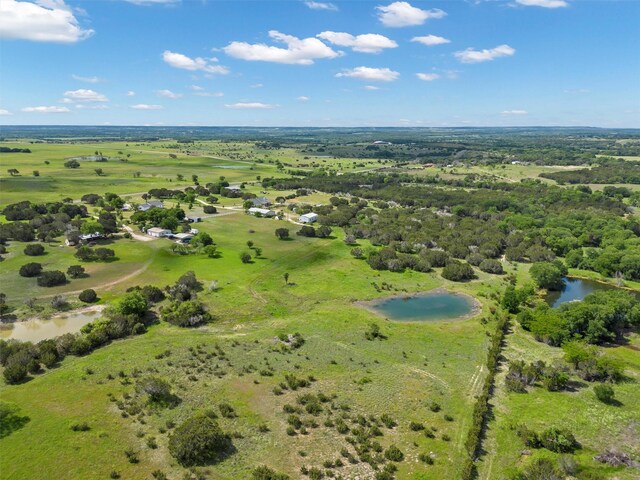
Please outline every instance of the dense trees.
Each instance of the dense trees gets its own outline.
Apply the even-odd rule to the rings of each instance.
[[[199,301],[194,299],[179,302],[175,302],[167,306],[162,309],[162,319],[174,325],[185,327],[194,327],[210,321],[212,316],[207,311],[204,305]]]
[[[24,249],[24,254],[28,256],[39,256],[44,254],[45,253],[45,249],[43,245],[39,244],[28,244]]]
[[[34,277],[40,275],[42,271],[42,265],[39,263],[32,262],[24,265],[20,267],[19,271],[19,275],[25,277]]]
[[[556,264],[545,262],[540,262],[532,265],[529,271],[531,276],[539,288],[543,288],[549,290],[562,290],[564,285],[563,280],[563,270]]]
[[[62,285],[66,283],[67,281],[65,274],[60,271],[55,270],[51,271],[45,271],[41,273],[37,280],[37,285],[44,287],[50,287]]]

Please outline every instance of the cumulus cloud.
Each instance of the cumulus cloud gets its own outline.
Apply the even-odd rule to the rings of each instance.
[[[373,91],[380,90],[380,87],[379,87],[372,85],[367,85],[363,88],[370,91]]]
[[[146,104],[134,104],[136,105],[131,105],[130,108],[138,110],[160,110],[164,108],[162,105]]]
[[[204,87],[199,86],[195,85],[191,85],[190,88],[191,90],[196,91],[201,91],[205,90]]]
[[[308,8],[316,10],[321,10],[338,11],[338,7],[332,3],[323,2],[309,1],[305,1],[304,3]]]
[[[98,83],[102,80],[98,77],[96,76],[88,76],[88,77],[72,74],[71,77],[75,80],[83,82],[95,84],[96,83]]]
[[[238,102],[240,103],[229,104],[225,104],[225,108],[236,109],[270,109],[278,106],[273,104],[268,104],[257,102]]]
[[[21,109],[21,111],[29,113],[68,113],[70,112],[69,108],[65,107],[53,106],[39,106],[35,107],[26,107]]]
[[[417,36],[412,38],[411,42],[416,42],[421,43],[425,45],[430,46],[445,44],[451,43],[451,41],[443,37],[429,34],[425,36]]]
[[[388,68],[373,68],[362,66],[344,70],[340,73],[336,74],[336,77],[347,77],[370,81],[377,81],[388,82],[396,80],[400,76],[399,72],[394,71]]]
[[[67,91],[64,94],[63,103],[86,102],[107,102],[108,98],[104,95],[93,90],[89,89],[77,89],[79,90]]]
[[[429,19],[440,19],[447,15],[443,10],[437,9],[423,10],[413,6],[407,2],[399,1],[386,6],[379,6],[375,8],[378,10],[378,17],[382,24],[388,27],[401,27],[422,25]]]
[[[223,49],[227,55],[240,59],[250,61],[261,61],[287,64],[310,65],[314,63],[314,60],[338,57],[340,54],[316,38],[311,37],[302,39],[273,30],[269,32],[269,37],[278,42],[285,44],[286,48],[271,46],[262,43],[258,44],[252,44],[234,41]]]
[[[440,78],[440,75],[435,73],[416,73],[417,78],[424,81],[432,81],[436,80]]]
[[[194,95],[202,97],[220,97],[224,96],[224,92],[212,92],[198,91],[194,93]]]
[[[75,106],[77,109],[81,109],[102,110],[106,110],[110,108],[106,105],[102,104],[94,105],[88,104],[90,105],[84,104],[78,104]]]
[[[380,34],[364,34],[355,36],[348,33],[340,32],[326,31],[317,35],[317,37],[339,46],[352,48],[353,51],[365,53],[378,53],[385,49],[399,47],[396,42]]]
[[[11,115],[13,114],[9,111],[5,109],[0,109],[0,116],[6,116]]]
[[[9,0],[1,0],[0,5],[0,38],[29,40],[43,42],[74,43],[89,37],[95,32],[90,29],[85,29],[81,27],[71,8],[65,4],[63,0],[40,0],[36,2]]]
[[[568,2],[564,0],[515,0],[517,4],[524,6],[534,6],[553,9],[557,8],[568,7]]]
[[[128,92],[127,90],[126,96],[131,97],[136,95],[135,91],[129,90]]]
[[[175,93],[170,90],[166,89],[163,89],[156,91],[156,94],[161,97],[172,99],[176,99],[180,98],[184,95],[183,94]]]
[[[519,110],[515,109],[517,110],[506,110],[501,112],[502,115],[526,115],[529,113],[525,110]]]
[[[212,62],[217,62],[217,59],[205,59],[200,57],[192,58],[180,53],[172,52],[168,50],[163,52],[163,61],[172,67],[192,71],[201,71],[209,73],[222,74],[229,74],[229,69],[226,67],[218,65],[213,65]]]
[[[491,49],[475,50],[471,48],[467,48],[466,50],[455,52],[454,55],[461,63],[477,63],[491,61],[497,58],[515,55],[516,50],[508,45],[504,44]]]
[[[301,102],[306,102],[310,100],[310,98],[306,96],[301,96],[297,97],[297,100]]]

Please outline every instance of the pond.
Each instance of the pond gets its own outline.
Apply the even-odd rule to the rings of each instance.
[[[562,291],[552,291],[547,294],[545,298],[546,302],[554,309],[564,303],[575,301],[579,301],[583,299],[588,295],[596,291],[613,290],[617,289],[617,287],[587,279],[568,277],[563,278],[564,288]],[[635,294],[640,300],[640,292]]]
[[[98,307],[99,308],[85,309],[65,314],[57,315],[48,320],[40,319],[33,319],[25,321],[5,324],[0,325],[0,339],[5,340],[13,339],[23,341],[30,341],[34,343],[38,342],[42,340],[49,339],[68,333],[76,333],[85,325],[97,319],[102,308]]]
[[[403,297],[390,297],[359,303],[364,307],[391,320],[398,321],[427,321],[460,320],[467,318],[479,311],[480,305],[478,301],[467,295],[449,292],[445,290],[438,289],[427,293]]]

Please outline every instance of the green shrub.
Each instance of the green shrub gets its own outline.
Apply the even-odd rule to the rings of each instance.
[[[231,446],[231,441],[229,436],[223,433],[218,424],[212,419],[203,415],[197,415],[188,419],[175,429],[169,440],[169,450],[172,456],[183,466],[203,465],[211,461],[217,460],[220,455],[228,451]]]
[[[92,303],[96,301],[98,297],[97,298],[97,293],[92,289],[84,289],[79,295],[79,300],[85,303]]]
[[[28,256],[39,256],[44,254],[45,253],[45,249],[43,245],[39,244],[28,244],[24,249],[24,254]]]
[[[614,394],[615,396],[614,390],[610,385],[604,384],[598,384],[593,387],[594,393],[597,399],[602,402],[606,404],[611,404],[614,400]]]

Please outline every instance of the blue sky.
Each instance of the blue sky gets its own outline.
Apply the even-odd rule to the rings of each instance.
[[[640,128],[640,1],[529,0],[369,1],[330,2],[310,1],[118,0],[71,1],[73,0],[0,1],[0,124],[344,126],[458,126],[571,125]]]

